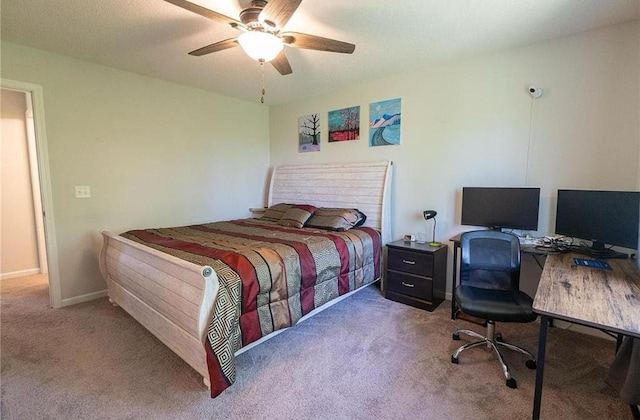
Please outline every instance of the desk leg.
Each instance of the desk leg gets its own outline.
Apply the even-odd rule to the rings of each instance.
[[[454,244],[453,251],[453,266],[452,281],[451,294],[452,298],[451,307],[451,319],[456,319],[457,308],[456,301],[456,290],[458,274],[458,249],[459,247]]]
[[[616,355],[622,343],[622,341],[624,337],[625,336],[621,334],[617,334],[616,337],[616,345],[615,349]]]
[[[539,341],[537,358],[536,381],[535,385],[534,404],[532,418],[534,420],[538,420],[540,416],[540,412],[542,392],[544,367],[545,359],[548,325],[550,321],[550,318],[546,316],[541,316],[539,335]]]

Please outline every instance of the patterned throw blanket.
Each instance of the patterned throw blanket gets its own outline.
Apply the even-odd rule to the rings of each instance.
[[[344,232],[332,232],[308,228],[299,229],[282,227],[276,223],[252,218],[182,227],[139,230],[128,231],[121,236],[199,265],[209,265],[215,270],[221,283],[206,339],[206,352],[211,385],[211,396],[215,397],[235,381],[236,371],[234,353],[242,347],[274,331],[292,326],[303,316],[334,298],[380,279],[380,262],[381,244],[379,232],[367,227],[354,228]]]

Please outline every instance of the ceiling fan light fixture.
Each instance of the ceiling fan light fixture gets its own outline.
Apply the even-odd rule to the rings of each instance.
[[[261,31],[249,31],[241,34],[238,38],[239,43],[248,56],[257,61],[261,61],[268,62],[277,57],[284,47],[282,40],[278,37],[270,33]]]

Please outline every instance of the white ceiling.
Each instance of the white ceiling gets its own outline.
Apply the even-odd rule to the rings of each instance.
[[[355,54],[349,55],[285,48],[294,74],[282,77],[270,66],[266,66],[267,105],[279,104],[332,91],[367,78],[371,79],[458,58],[520,46],[640,18],[640,0],[425,0],[417,1],[365,0],[305,0],[284,29],[328,37],[356,44]],[[5,40],[140,74],[200,88],[251,101],[259,101],[261,73],[259,64],[249,59],[239,47],[200,57],[188,56],[188,52],[216,41],[237,36],[238,32],[225,24],[217,23],[160,0],[1,0],[1,38]],[[240,9],[249,5],[250,0],[192,0],[193,2],[237,19]]]

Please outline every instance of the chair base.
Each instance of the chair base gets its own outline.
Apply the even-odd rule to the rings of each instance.
[[[516,379],[512,378],[510,370],[498,348],[500,346],[504,347],[510,350],[519,352],[530,357],[525,363],[528,369],[536,369],[536,360],[532,353],[518,346],[504,342],[500,333],[496,338],[495,329],[495,322],[491,321],[487,321],[487,335],[486,337],[473,331],[465,329],[459,329],[451,336],[455,340],[460,340],[459,334],[464,334],[477,339],[477,341],[463,345],[456,350],[451,357],[451,362],[457,364],[459,354],[468,349],[484,345],[493,350],[497,358],[501,365],[506,381],[506,385],[510,388],[517,388],[517,384]]]

